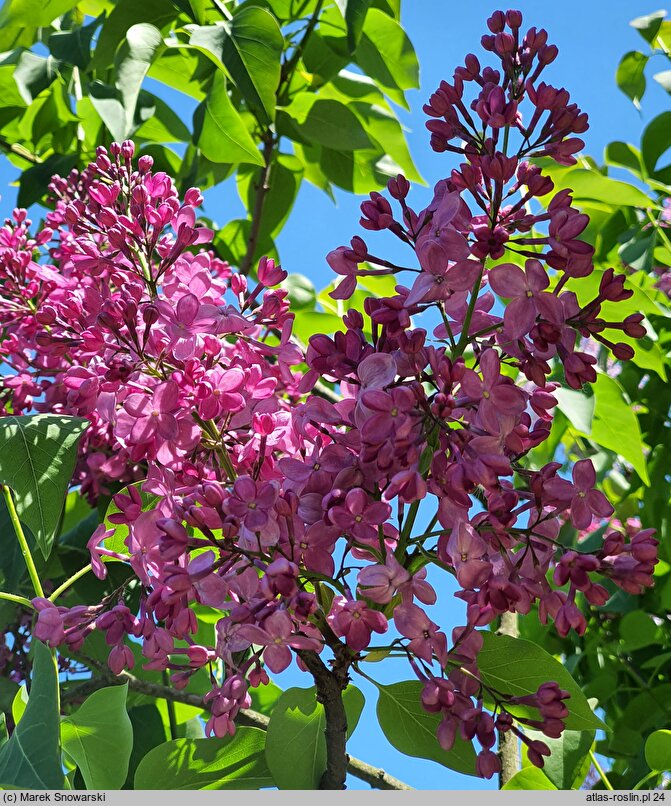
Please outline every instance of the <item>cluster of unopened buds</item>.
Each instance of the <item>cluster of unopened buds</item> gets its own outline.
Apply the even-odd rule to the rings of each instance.
[[[264,257],[252,283],[206,249],[213,233],[196,221],[201,195],[193,188],[180,199],[171,180],[128,142],[103,149],[85,171],[53,180],[54,208],[37,236],[31,236],[24,211],[17,211],[0,233],[2,359],[11,370],[0,377],[0,399],[7,413],[56,412],[89,419],[74,480],[91,500],[115,492],[111,512],[89,541],[93,570],[104,579],[108,560],[129,562],[142,587],[140,610],[130,612],[122,589],[101,604],[67,609],[38,599],[35,636],[65,651],[78,650],[92,630],[104,631],[115,673],[135,663],[125,636],[141,639],[145,668],[171,671],[174,686],[185,687],[196,669],[208,668],[212,679],[208,733],[232,734],[237,712],[250,703],[248,690],[307,656],[323,652],[350,671],[393,625],[392,649],[406,657],[423,686],[423,708],[442,715],[437,740],[448,751],[458,736],[479,741],[478,772],[487,777],[497,772],[496,732],[512,731],[526,742],[530,761],[542,767],[547,745],[524,736],[524,725],[556,738],[566,724],[568,694],[551,681],[523,698],[486,690],[477,671],[482,629],[507,612],[528,614],[533,608],[562,635],[585,630],[584,606],[604,604],[610,595],[599,576],[634,594],[651,585],[657,545],[648,529],[629,536],[612,530],[595,553],[563,548],[557,537],[566,520],[578,530],[613,515],[589,458],[576,463],[569,478],[555,462],[530,470],[523,457],[549,437],[556,384],[547,379],[560,365],[571,387],[596,380],[595,356],[579,346],[592,337],[624,360],[632,348],[603,335],[609,330],[642,337],[641,315],[614,322],[600,318],[602,304],[629,298],[622,275],[604,271],[596,298],[584,306],[566,284],[593,272],[592,248],[578,238],[588,222],[563,190],[544,208],[531,212],[532,200],[552,193],[554,183],[526,158],[543,156],[571,165],[588,121],[565,92],[537,80],[558,52],[541,29],[520,34],[520,12],[493,14],[483,45],[498,64],[484,69],[472,54],[426,105],[433,149],[461,154],[464,162],[436,186],[430,206],[416,213],[407,203],[409,184],[401,175],[387,185],[400,213],[378,192],[361,205],[365,230],[389,230],[407,245],[417,264],[412,283],[386,299],[367,298],[364,311],[349,310],[338,334],[312,336],[305,356],[295,344],[283,270]],[[341,280],[332,296],[347,300],[365,274],[401,274],[404,270],[371,254],[362,238],[327,256]],[[467,621],[448,636],[426,611],[438,598],[426,571],[455,574]],[[221,610],[214,646],[196,645],[196,603]],[[432,334],[414,323],[430,311],[441,317]],[[511,718],[519,703],[537,709],[537,719]],[[108,547],[120,528],[126,536],[123,551]],[[415,529],[420,505],[427,528]]]

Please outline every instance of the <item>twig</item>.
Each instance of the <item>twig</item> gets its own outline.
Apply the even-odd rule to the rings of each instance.
[[[270,187],[270,179],[273,163],[274,152],[276,141],[272,133],[268,131],[265,136],[263,152],[264,165],[257,185],[251,219],[250,231],[247,243],[247,250],[239,265],[239,272],[243,275],[248,275],[254,258],[259,237],[265,199]]]
[[[519,761],[518,738],[512,731],[500,734],[499,739],[498,751],[501,767],[499,775],[499,788],[503,787],[519,770]],[[516,613],[505,612],[501,615],[499,628],[496,634],[505,635],[515,638],[519,637],[518,617]]]
[[[93,677],[62,693],[62,703],[77,702],[91,693],[107,686],[128,683],[129,689],[156,698],[160,698],[189,705],[206,710],[210,707],[200,695],[184,692],[165,686],[144,681],[127,672],[122,672],[119,676],[103,671],[99,676]],[[349,757],[347,764],[347,772],[378,790],[410,790],[411,787],[382,770],[354,757]],[[270,720],[267,716],[251,709],[241,709],[236,721],[240,726],[255,727],[266,731]]]
[[[19,156],[24,159],[34,164],[34,165],[41,164],[43,161],[38,155],[34,154],[25,147],[19,143],[13,143],[4,138],[0,137],[0,147]]]
[[[337,666],[332,672],[328,669],[317,653],[299,649],[298,654],[312,676],[317,690],[317,700],[323,704],[326,720],[325,734],[327,755],[327,766],[320,780],[320,789],[341,790],[345,788],[347,765],[346,741],[347,737],[347,718],[342,697],[342,693],[347,684],[348,677],[345,670],[342,675],[337,675]]]

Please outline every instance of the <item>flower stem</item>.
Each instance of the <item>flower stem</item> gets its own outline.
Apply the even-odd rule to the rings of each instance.
[[[604,785],[607,790],[613,791],[613,787],[610,782],[606,774],[597,759],[592,749],[590,749],[589,754],[592,763],[595,769]]]
[[[29,599],[25,597],[4,592],[0,590],[0,599],[9,601],[26,607],[34,610],[32,603]]]
[[[44,592],[37,571],[32,555],[15,507],[10,488],[6,485],[2,485],[2,489],[11,521],[18,541],[20,546],[22,555],[26,564],[31,581],[35,592],[38,597],[44,597]]]
[[[461,356],[465,350],[469,340],[469,333],[470,325],[475,309],[484,272],[484,262],[483,262],[476,281],[473,287],[471,297],[465,318],[463,323],[462,330],[452,358]]]
[[[59,587],[54,590],[52,594],[48,597],[49,601],[53,602],[73,584],[92,570],[91,564],[88,564],[62,583]]]
[[[171,699],[165,699],[166,703],[168,715],[171,738],[173,740],[178,739],[175,703]],[[163,686],[169,687],[170,683],[168,673],[165,669],[162,674]]]

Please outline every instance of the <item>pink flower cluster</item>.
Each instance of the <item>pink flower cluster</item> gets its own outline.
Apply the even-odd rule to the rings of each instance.
[[[88,543],[94,572],[104,578],[107,558],[128,561],[143,586],[139,613],[129,611],[122,590],[99,605],[66,609],[38,599],[35,635],[51,644],[78,649],[93,629],[104,631],[115,673],[135,663],[124,637],[141,638],[145,668],[171,671],[174,686],[186,686],[195,670],[206,667],[214,678],[208,733],[232,734],[237,713],[250,702],[248,689],[266,681],[309,652],[327,652],[350,668],[393,626],[386,650],[405,656],[423,685],[422,706],[442,715],[437,740],[448,751],[458,736],[479,741],[478,773],[488,777],[497,772],[496,732],[513,731],[528,743],[530,760],[541,767],[548,746],[524,735],[521,725],[558,737],[568,714],[567,694],[550,681],[525,698],[489,691],[494,711],[485,709],[478,665],[482,628],[508,612],[537,612],[563,635],[586,630],[582,604],[603,605],[610,596],[599,575],[632,593],[651,585],[657,545],[649,530],[627,536],[614,529],[594,554],[561,546],[558,530],[567,519],[579,530],[612,514],[589,459],[577,463],[569,480],[556,462],[531,470],[523,458],[548,437],[556,400],[548,376],[558,362],[573,388],[596,378],[592,354],[577,349],[578,338],[595,337],[626,359],[630,348],[602,336],[609,327],[642,336],[639,316],[615,324],[599,318],[602,303],[629,297],[621,277],[606,271],[595,299],[582,308],[566,282],[592,272],[591,248],[578,238],[587,223],[563,190],[538,214],[528,212],[529,201],[552,191],[552,182],[523,157],[544,155],[570,164],[588,122],[565,93],[536,81],[556,53],[543,30],[520,36],[520,12],[494,13],[483,45],[500,60],[500,69],[482,68],[474,55],[433,95],[427,108],[434,149],[460,152],[467,161],[437,185],[432,203],[419,213],[407,206],[409,184],[401,175],[389,183],[389,195],[400,204],[398,220],[385,196],[375,193],[361,206],[366,230],[389,229],[409,247],[417,264],[413,284],[346,314],[341,332],[313,336],[304,356],[292,339],[292,315],[281,283],[286,273],[263,258],[251,284],[205,248],[213,233],[197,223],[198,190],[188,190],[181,201],[169,176],[153,172],[149,156],[134,162],[132,142],[103,149],[85,172],[53,180],[55,207],[35,239],[21,210],[0,231],[2,359],[13,371],[0,377],[0,397],[7,413],[46,411],[85,416],[90,422],[74,479],[91,499],[114,492],[115,507]],[[398,273],[403,269],[370,254],[363,239],[328,255],[332,268],[344,278],[333,295],[346,300],[363,274]],[[434,619],[438,594],[426,577],[429,565],[455,575],[467,622],[448,635]],[[214,646],[196,645],[194,603],[221,610]],[[512,719],[508,709],[518,703],[538,709],[538,719]],[[434,312],[441,318],[432,335],[414,323],[419,315]],[[493,264],[508,251],[529,259],[523,264]],[[477,92],[469,113],[463,90],[471,82]],[[431,521],[425,530],[415,529],[420,506]],[[109,548],[119,528],[125,537],[125,550]],[[526,99],[533,109],[526,125],[519,110]],[[509,134],[519,134],[517,152],[509,152]],[[508,302],[499,315],[494,294]]]

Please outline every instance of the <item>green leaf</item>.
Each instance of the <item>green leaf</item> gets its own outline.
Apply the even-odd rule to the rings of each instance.
[[[166,48],[150,67],[148,76],[175,90],[201,101],[206,97],[206,84],[215,68],[210,61],[196,51],[190,52],[173,45],[168,44]]]
[[[0,557],[0,589],[8,591],[18,592],[22,590],[21,583],[27,575],[27,569],[18,540],[16,539],[5,501],[4,496],[0,498],[0,542],[1,546]],[[33,537],[27,532],[26,537],[30,545],[35,549]]]
[[[645,758],[651,770],[663,772],[671,770],[671,730],[655,730],[648,737],[645,744]]]
[[[323,147],[321,151],[320,167],[326,177],[339,187],[357,194],[365,194],[374,189],[384,187],[387,183],[389,178],[394,177],[400,172],[400,168],[378,148],[353,151],[337,151],[329,148]]]
[[[295,273],[290,273],[282,283],[281,287],[288,292],[288,297],[292,311],[314,310],[316,302],[316,291],[314,285],[308,278],[301,274]]]
[[[297,95],[291,104],[284,110],[291,118],[300,138],[304,139],[309,144],[314,142],[326,147],[343,151],[350,151],[369,148],[373,145],[357,115],[345,104],[334,99],[323,99],[313,93],[304,92]]]
[[[571,190],[576,201],[586,199],[599,201],[614,206],[650,207],[651,201],[643,191],[631,184],[605,176],[599,172],[581,168],[560,172],[554,177],[556,191],[567,188]]]
[[[317,31],[313,31],[304,47],[302,54],[302,61],[307,72],[311,77],[310,83],[312,87],[317,87],[332,81],[349,62],[349,55],[344,55],[339,51],[334,50],[328,43],[327,37],[323,36]]]
[[[216,163],[247,163],[264,166],[263,158],[242,119],[229,98],[224,75],[220,72],[215,75],[208,97],[198,108],[194,114],[194,140],[206,158]]]
[[[478,657],[478,666],[482,683],[503,694],[515,696],[523,696],[536,693],[540,685],[546,682],[555,682],[572,696],[566,702],[570,712],[565,726],[570,730],[580,731],[606,728],[603,722],[595,715],[580,688],[563,665],[539,646],[529,641],[482,631],[484,643]],[[538,710],[525,706],[510,706],[511,714],[537,718]]]
[[[13,702],[17,694],[19,694],[21,687],[16,683],[6,677],[2,677],[0,680],[0,711],[4,713],[12,713],[12,708]]]
[[[116,68],[116,84],[125,112],[124,139],[132,133],[135,115],[136,106],[142,83],[155,56],[163,44],[163,38],[160,30],[150,23],[139,23],[130,27],[127,32],[125,41],[119,51],[115,60]]]
[[[401,168],[403,173],[409,181],[424,184],[425,182],[415,165],[409,151],[405,135],[401,125],[393,112],[378,105],[371,105],[366,103],[356,102],[351,104],[352,108],[363,123],[368,136],[381,146],[382,150]]]
[[[557,408],[564,413],[573,427],[587,435],[591,433],[593,419],[595,406],[595,399],[594,395],[588,396],[582,392],[560,387],[554,390],[553,395],[558,399],[558,404]]]
[[[83,26],[76,26],[69,30],[61,31],[56,31],[49,36],[48,44],[51,54],[57,59],[65,63],[86,69],[91,59],[91,44],[95,32],[102,22],[102,16]]]
[[[419,68],[417,58],[412,43],[399,23],[376,8],[371,8],[366,16],[360,41],[355,54],[356,61],[365,73],[376,81],[394,101],[408,108],[402,90],[419,88]]]
[[[541,770],[535,767],[532,766],[524,768],[516,773],[502,788],[502,790],[556,790],[557,788]]]
[[[640,177],[643,168],[643,164],[641,152],[631,144],[620,141],[615,141],[610,143],[606,146],[604,155],[606,163],[616,166],[627,168]]]
[[[667,12],[664,10],[659,10],[646,15],[638,17],[631,21],[630,25],[637,30],[648,43],[653,44],[658,34]]]
[[[175,23],[177,12],[173,5],[162,0],[119,0],[105,21],[98,37],[92,66],[97,69],[105,68],[111,65],[114,61],[117,50],[125,38],[128,30],[138,23],[148,23],[162,31],[168,26]]]
[[[619,625],[619,633],[622,640],[623,648],[627,651],[634,651],[660,642],[661,637],[659,629],[652,616],[642,611],[638,610],[625,614],[622,618]]]
[[[593,745],[595,735],[595,731],[575,731],[565,730],[559,739],[552,739],[539,732],[526,730],[531,739],[537,739],[544,742],[551,749],[551,755],[544,759],[543,773],[558,790],[569,790],[573,787],[584,761]]]
[[[132,741],[132,750],[128,765],[128,774],[124,785],[125,789],[131,789],[136,770],[141,761],[148,752],[159,745],[165,743],[167,738],[163,720],[159,711],[155,704],[147,704],[128,709],[128,714],[132,727],[133,734]]]
[[[45,558],[49,555],[59,524],[76,459],[78,442],[89,422],[84,419],[59,415],[40,414],[29,416],[8,416],[0,419],[0,482],[12,488],[19,518],[31,531]]]
[[[25,51],[19,56],[14,73],[14,79],[21,95],[26,104],[31,104],[38,95],[51,84],[58,74],[58,61],[51,57],[43,57],[29,51]]]
[[[371,0],[336,0],[336,4],[342,15],[347,27],[347,40],[350,53],[354,52],[360,39],[364,23],[370,4]]]
[[[330,182],[321,168],[322,151],[320,146],[315,145],[309,146],[304,146],[297,142],[293,144],[295,153],[302,163],[304,167],[304,178],[311,184],[326,193],[333,202],[335,200]]]
[[[0,27],[4,28],[19,27],[33,28],[48,27],[52,21],[74,8],[79,0],[7,0],[0,11]]]
[[[23,716],[9,739],[0,749],[0,787],[5,788],[47,790],[64,788],[64,777],[60,761],[59,740],[58,683],[55,663],[51,652],[41,641],[32,638],[32,650],[34,657],[30,697]]]
[[[96,79],[89,86],[89,97],[91,104],[102,120],[114,139],[119,142],[124,139],[126,128],[126,113],[121,92],[115,87],[106,84]]]
[[[275,237],[279,233],[290,214],[302,180],[304,171],[303,165],[296,156],[288,154],[279,154],[272,166],[268,180],[268,187],[262,212],[259,232],[261,238]],[[239,195],[251,218],[262,171],[249,165],[238,169],[237,180]]]
[[[177,739],[160,745],[149,752],[138,765],[134,781],[135,789],[188,790],[226,790],[257,789],[274,785],[264,757],[265,732],[259,729],[242,727],[237,729],[235,736],[222,739]]]
[[[27,686],[23,685],[22,684],[16,692],[11,705],[11,713],[14,722],[17,726],[25,712],[29,699]]]
[[[127,684],[120,686],[111,686],[93,692],[76,711],[62,720],[61,735],[64,750],[78,766],[88,789],[120,789],[126,779],[133,740],[133,732],[131,722],[126,710]]]
[[[649,57],[638,51],[630,51],[623,56],[618,66],[616,73],[616,82],[618,86],[632,101],[637,108],[640,108],[640,100],[644,95],[646,87],[646,81],[644,72]]]
[[[432,760],[446,767],[468,775],[475,775],[475,752],[471,742],[464,741],[458,734],[452,751],[444,751],[438,742],[436,732],[441,719],[441,714],[425,712],[420,701],[422,685],[419,681],[405,681],[387,686],[378,685],[379,697],[377,705],[377,717],[381,728],[389,742],[398,750],[406,755]]]
[[[284,41],[277,22],[271,13],[262,8],[252,6],[241,9],[232,20],[209,26],[191,26],[190,44],[213,56],[217,63],[222,63],[250,107],[264,124],[272,122],[275,116],[275,94],[280,82],[281,65],[280,61],[284,46]]]
[[[214,246],[219,257],[237,267],[247,251],[251,225],[251,221],[247,219],[234,219],[215,235]],[[267,235],[257,243],[253,260],[257,260],[264,255],[274,258],[277,253],[272,239]]]
[[[283,690],[271,681],[266,685],[261,685],[255,688],[251,688],[249,692],[252,699],[252,709],[267,716],[271,714],[275,705],[282,694]]]
[[[294,324],[293,333],[303,344],[307,345],[310,337],[319,333],[328,334],[334,333],[343,327],[342,318],[331,313],[325,313],[318,311],[301,311],[299,316],[296,317]]]
[[[641,150],[644,163],[647,171],[651,174],[655,171],[658,161],[671,145],[671,111],[661,113],[648,124],[643,133],[641,141]]]
[[[134,133],[134,139],[149,141],[156,143],[175,143],[190,142],[191,134],[179,115],[160,98],[141,89],[137,108],[140,115],[140,120],[136,119],[136,123],[141,123]]]
[[[601,446],[614,451],[634,467],[644,484],[649,485],[650,481],[647,470],[641,431],[638,420],[624,391],[618,381],[599,372],[596,383],[592,385],[596,401],[591,433],[588,435],[590,440]]]
[[[324,734],[326,723],[323,705],[317,702],[315,687],[305,689],[291,688],[282,693],[273,709],[267,731],[266,746],[266,760],[276,786],[282,789],[318,789],[320,780],[326,768],[326,742]],[[347,716],[349,737],[355,728],[364,705],[364,698],[359,689],[351,685],[343,692],[343,700]]]

